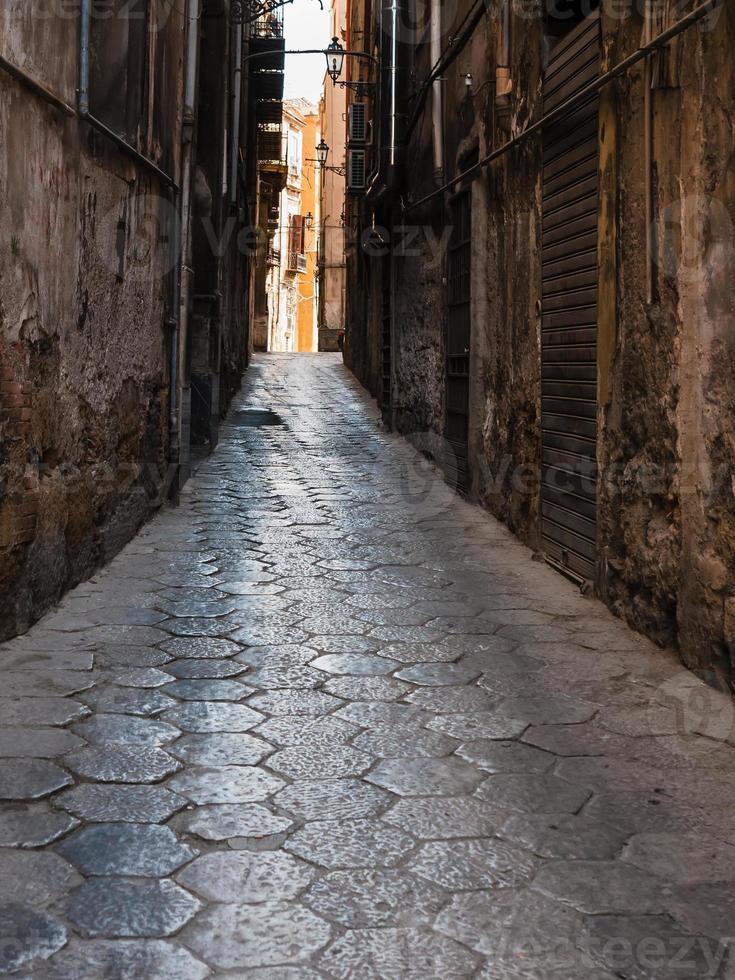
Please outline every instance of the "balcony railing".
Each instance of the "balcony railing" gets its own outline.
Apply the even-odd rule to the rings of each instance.
[[[304,273],[307,271],[307,258],[305,254],[297,252],[289,251],[287,270],[291,272]]]
[[[284,8],[280,3],[270,2],[267,0],[262,5],[263,13],[251,24],[251,37],[264,38],[282,38],[284,34]]]
[[[288,139],[283,133],[280,126],[273,126],[273,124],[264,124],[258,131],[258,159],[260,166],[280,168],[286,171],[288,160]]]

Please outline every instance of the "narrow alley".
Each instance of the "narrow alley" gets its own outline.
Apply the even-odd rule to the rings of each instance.
[[[257,355],[223,428],[221,444],[183,489],[180,507],[163,509],[107,567],[75,589],[26,634],[3,644],[0,783],[0,972],[35,978],[163,978],[246,977],[255,980],[447,980],[453,978],[560,980],[735,978],[725,954],[735,912],[735,753],[732,704],[542,563],[496,520],[457,495],[410,445],[384,429],[374,405],[336,355]]]

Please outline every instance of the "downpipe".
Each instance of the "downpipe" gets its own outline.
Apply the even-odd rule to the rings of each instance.
[[[81,0],[80,15],[80,50],[79,73],[78,108],[80,116],[85,117],[89,115],[90,55],[92,7],[93,0]]]
[[[184,101],[182,163],[179,228],[181,235],[180,250],[178,260],[180,266],[178,316],[179,327],[176,347],[178,354],[179,365],[183,365],[190,326],[190,308],[193,279],[191,251],[192,231],[192,188],[196,127],[201,11],[201,0],[188,0],[188,25]],[[176,429],[179,446],[179,466],[185,478],[188,469],[189,447],[183,447],[182,432],[184,403],[183,398],[184,373],[183,368],[179,372],[179,380],[177,388],[178,410]]]
[[[443,77],[434,78],[432,85],[432,114],[434,173],[434,179],[439,187],[444,183],[444,127],[443,104]],[[430,57],[432,66],[437,65],[442,57],[442,11],[441,0],[431,0],[430,17]]]
[[[169,461],[167,478],[166,497],[178,502],[180,475],[180,454],[181,444],[179,426],[179,365],[181,289],[181,274],[180,263],[182,244],[181,214],[182,210],[182,195],[180,191],[173,191],[173,199],[175,215],[173,233],[169,239],[173,250],[171,275],[172,313],[169,323],[171,329],[170,346],[169,390]]]
[[[498,36],[496,56],[495,87],[495,107],[500,127],[506,131],[510,131],[510,115],[512,84],[510,65],[511,61],[510,53],[511,43],[511,0],[502,0],[501,13],[501,28]]]
[[[231,129],[230,166],[231,179],[230,194],[230,201],[231,209],[235,209],[237,204],[239,177],[239,149],[240,139],[243,60],[243,23],[237,23],[235,30],[235,55],[232,76],[233,98],[233,112]]]
[[[644,62],[643,82],[644,86],[644,164],[646,232],[646,300],[649,308],[654,299],[654,271],[655,239],[653,193],[653,77],[652,54],[648,54]],[[653,34],[652,29],[653,7],[652,0],[646,0],[644,7],[644,45],[650,44]]]

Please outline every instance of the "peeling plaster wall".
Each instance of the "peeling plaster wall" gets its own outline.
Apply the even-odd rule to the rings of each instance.
[[[66,588],[82,579],[126,542],[157,503],[166,476],[168,429],[168,345],[164,324],[170,249],[163,230],[173,204],[159,184],[76,118],[67,118],[0,70],[0,452],[0,639],[25,630]],[[76,70],[75,23],[14,17],[1,50],[8,58],[26,51],[24,67],[73,104]],[[181,65],[169,67],[169,100],[178,96]],[[68,52],[62,58],[44,55],[46,49]]]
[[[659,249],[652,304],[646,300],[646,227],[643,155],[643,63],[603,90],[600,101],[600,183],[598,353],[598,543],[601,572],[594,587],[616,613],[660,643],[679,645],[684,661],[716,684],[728,684],[735,674],[735,148],[735,7],[725,3],[703,30],[695,26],[670,47],[661,75],[667,85],[653,91],[655,219]],[[472,183],[472,325],[469,453],[473,496],[512,528],[530,546],[539,548],[540,376],[540,327],[541,139],[535,136],[481,171]],[[544,56],[543,23],[515,13],[512,24],[511,71],[513,86],[507,120],[494,109],[495,22],[484,20],[444,76],[446,178],[458,174],[472,151],[481,157],[539,116]],[[445,296],[446,260],[439,276],[427,267],[427,255],[395,259],[395,423],[405,433],[426,425],[443,435]],[[432,191],[430,96],[409,144],[405,197],[416,199]],[[639,47],[643,25],[639,12],[616,5],[614,18],[603,13],[603,66],[610,67]],[[440,198],[408,214],[408,222],[436,227],[447,220],[448,201]],[[356,304],[350,304],[353,347],[376,342],[379,333],[374,322],[362,329]],[[429,66],[425,45],[415,51],[415,78],[425,77]],[[364,353],[353,368],[373,388]],[[677,5],[666,26],[683,13]],[[445,23],[445,39],[455,29]]]

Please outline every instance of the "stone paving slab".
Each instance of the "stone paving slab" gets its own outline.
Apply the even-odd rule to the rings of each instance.
[[[502,525],[452,492],[408,443],[384,431],[373,405],[334,355],[256,357],[217,450],[185,487],[179,508],[165,508],[106,568],[74,590],[29,633],[0,646],[4,670],[0,710],[0,973],[28,980],[202,980],[212,977],[264,980],[686,980],[735,977],[728,938],[735,936],[735,710],[730,699],[713,691],[534,557]],[[243,427],[239,413],[276,410],[282,425]]]

